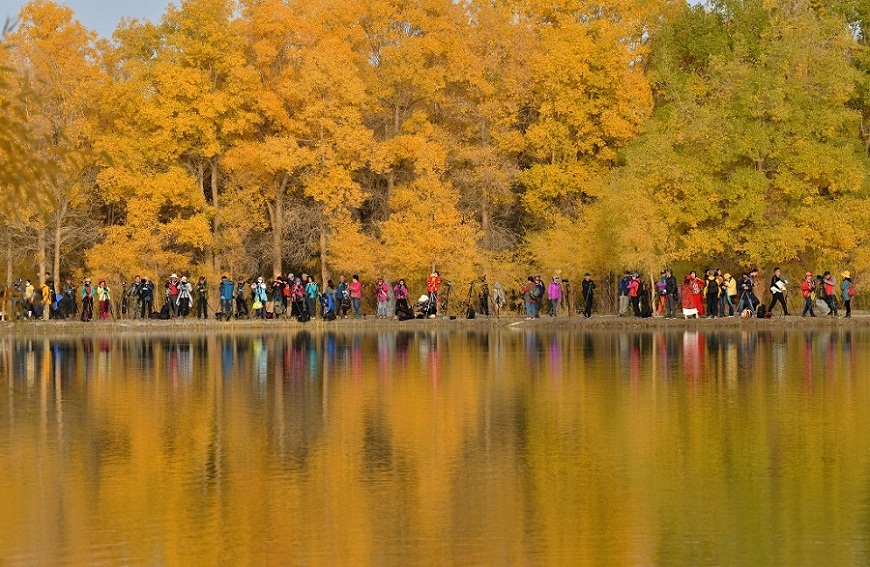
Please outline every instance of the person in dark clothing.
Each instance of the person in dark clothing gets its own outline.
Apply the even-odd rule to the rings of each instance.
[[[671,269],[665,269],[665,283],[666,313],[665,318],[675,319],[675,307],[679,298],[677,279],[674,277]]]
[[[584,307],[583,316],[586,318],[590,318],[594,299],[594,289],[596,288],[596,284],[591,280],[591,274],[587,272],[584,276],[584,280],[582,282],[582,290],[584,301]]]
[[[754,313],[755,309],[755,297],[753,293],[753,289],[754,285],[749,273],[744,273],[742,278],[738,282],[737,286],[739,297],[737,309],[737,314],[741,316],[745,309],[748,309]]]
[[[720,290],[720,286],[713,272],[709,271],[707,274],[707,279],[705,288],[706,294],[708,318],[716,318],[719,311],[718,307]]]
[[[153,310],[154,290],[154,285],[152,281],[143,277],[139,289],[140,318],[144,319],[149,318]]]
[[[772,300],[767,310],[772,313],[772,311],[777,302],[779,302],[782,308],[784,317],[789,315],[784,295],[784,291],[786,288],[787,281],[781,278],[781,271],[779,267],[776,267],[771,281],[770,288],[772,295]]]
[[[238,319],[243,316],[248,317],[249,314],[247,301],[245,297],[245,290],[246,282],[243,277],[239,277],[235,290],[236,308],[235,316]]]

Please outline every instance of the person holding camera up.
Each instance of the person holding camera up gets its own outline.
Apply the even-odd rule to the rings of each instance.
[[[205,276],[200,276],[196,288],[195,287],[197,319],[208,319],[208,288]]]
[[[177,275],[178,274],[172,273],[165,285],[165,296],[169,306],[170,317],[178,316],[178,309],[179,290],[180,284]]]
[[[153,311],[154,291],[154,282],[146,278],[142,278],[142,283],[139,289],[139,293],[141,313],[141,319],[150,318]]]
[[[805,306],[801,317],[806,317],[808,313],[810,317],[816,317],[813,308],[813,297],[816,286],[816,283],[811,272],[805,272],[805,278],[801,284],[801,289],[805,302]]]

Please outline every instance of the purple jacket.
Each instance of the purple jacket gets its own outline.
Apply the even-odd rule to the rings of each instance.
[[[560,284],[555,282],[551,282],[548,287],[548,298],[551,300],[557,299],[561,299],[562,292]]]

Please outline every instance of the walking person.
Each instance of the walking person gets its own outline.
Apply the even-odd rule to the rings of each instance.
[[[802,295],[805,301],[805,306],[801,317],[806,317],[808,313],[810,317],[816,317],[813,308],[813,297],[816,287],[816,283],[811,272],[806,272],[805,277],[801,284]]]
[[[582,292],[584,300],[584,304],[583,317],[589,319],[591,315],[594,298],[594,291],[597,286],[591,278],[591,273],[587,272],[584,275],[584,279],[582,282]]]
[[[554,276],[550,284],[548,285],[547,294],[550,304],[549,317],[557,317],[558,310],[562,295],[562,288],[558,276]]]
[[[537,288],[533,277],[529,276],[526,282],[521,289],[522,296],[524,301],[526,317],[526,320],[530,320],[535,318],[535,300],[534,293]]]
[[[841,291],[843,304],[845,308],[845,318],[851,318],[851,301],[855,294],[855,289],[851,279],[851,275],[849,271],[842,272],[843,280],[841,284]]]
[[[665,270],[666,281],[666,285],[665,289],[666,293],[666,313],[665,318],[674,319],[675,317],[675,309],[679,296],[677,281],[670,268]]]
[[[781,271],[779,267],[776,267],[771,280],[770,289],[772,296],[771,302],[767,310],[772,313],[774,306],[778,303],[781,305],[784,317],[789,315],[784,294],[788,282],[781,277]]]
[[[43,320],[47,321],[50,319],[52,308],[52,304],[54,301],[54,294],[48,281],[44,281],[41,286],[41,297],[42,309],[41,314]]]

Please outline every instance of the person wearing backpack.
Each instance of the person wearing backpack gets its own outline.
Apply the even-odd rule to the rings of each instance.
[[[841,290],[843,302],[846,311],[845,318],[851,318],[851,300],[855,295],[855,288],[852,282],[850,272],[845,270],[842,274],[843,280],[841,284]]]

